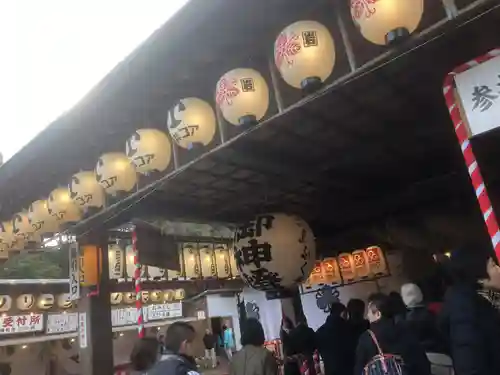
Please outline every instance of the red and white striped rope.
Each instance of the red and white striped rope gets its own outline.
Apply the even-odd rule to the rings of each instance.
[[[138,336],[142,339],[145,335],[144,318],[143,314],[142,301],[142,295],[141,274],[142,266],[139,261],[139,255],[137,245],[137,235],[134,230],[132,233],[132,245],[133,249],[135,270],[134,275],[135,288],[136,298],[137,322]]]
[[[495,57],[500,56],[500,48],[496,48],[484,55],[459,66],[446,76],[443,87],[443,92],[446,102],[455,130],[456,134],[470,177],[481,211],[497,257],[500,261],[500,233],[498,223],[491,204],[484,181],[470,142],[469,137],[468,130],[464,123],[454,95],[454,79],[456,75],[474,67]]]

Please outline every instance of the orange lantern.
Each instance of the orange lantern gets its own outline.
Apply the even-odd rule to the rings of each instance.
[[[321,261],[317,261],[314,265],[313,269],[310,274],[309,277],[306,282],[309,286],[311,286],[323,283],[322,266]]]
[[[336,258],[326,258],[321,262],[321,266],[324,283],[335,284],[340,284],[342,281],[339,268],[338,263]]]
[[[102,253],[100,248],[94,245],[83,245],[80,249],[82,255],[80,258],[80,281],[83,286],[94,286],[99,283],[100,277],[102,270]]]
[[[338,263],[342,277],[344,282],[351,282],[355,280],[356,278],[356,274],[353,261],[352,254],[348,253],[341,253],[338,257]]]
[[[370,271],[365,250],[361,249],[362,250],[357,250],[352,253],[352,255],[355,271],[357,278],[362,279],[369,277]]]
[[[383,253],[381,248],[377,246],[371,246],[366,249],[367,260],[369,265],[370,273],[376,276],[387,275],[388,271],[386,262],[385,257]]]

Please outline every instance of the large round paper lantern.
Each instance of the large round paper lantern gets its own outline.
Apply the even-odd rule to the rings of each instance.
[[[266,114],[269,104],[269,90],[266,82],[260,73],[252,69],[247,69],[242,68],[232,70],[223,75],[217,83],[216,90],[216,102],[224,118],[230,123],[234,125],[249,125],[254,124],[261,120]]]
[[[28,241],[35,240],[33,237],[35,231],[30,222],[29,223],[28,211],[23,211],[14,215],[12,219],[13,231],[16,237],[22,241]]]
[[[386,45],[408,36],[416,30],[422,18],[424,7],[424,0],[351,0],[351,14],[354,21],[361,33],[365,38],[373,43],[380,45]]]
[[[155,129],[139,129],[126,141],[126,154],[130,160],[135,166],[136,171],[141,174],[148,174],[151,172],[164,172],[170,164],[172,151],[171,144],[166,134],[159,130]]]
[[[59,187],[54,190],[50,193],[47,201],[48,203],[48,210],[50,214],[58,219],[60,223],[73,223],[81,220],[82,214],[78,206],[74,202],[71,198],[71,195],[69,189],[65,187]]]
[[[277,290],[291,287],[306,280],[313,269],[316,251],[315,239],[311,229],[306,222],[297,216],[279,213],[273,214],[261,215],[239,227],[235,234],[235,256],[240,275],[245,282],[251,287],[258,290]]]
[[[286,82],[293,87],[305,89],[312,86],[317,87],[327,79],[331,74],[335,64],[335,48],[333,39],[328,29],[323,25],[315,21],[299,21],[289,26],[282,31],[277,38],[274,45],[274,55],[275,63],[281,75]]]
[[[169,112],[168,115],[167,124],[170,135],[179,146],[186,149],[190,149],[197,144],[207,146],[213,140],[216,130],[216,119],[215,114],[211,106],[206,102],[197,98],[191,97],[179,100]]]
[[[91,208],[98,209],[103,208],[105,204],[105,194],[103,189],[97,180],[96,175],[94,171],[81,171],[72,176],[69,186],[70,196],[75,204],[84,212]]]
[[[0,222],[0,243],[4,244],[4,246],[8,249],[12,248],[12,247],[15,243],[17,239],[13,231],[13,225],[11,221]]]
[[[135,168],[128,158],[125,153],[105,153],[99,159],[96,168],[96,178],[107,194],[114,195],[120,192],[130,192],[136,186],[137,180],[137,176]]]
[[[48,210],[48,205],[47,200],[38,200],[29,205],[28,215],[29,221],[32,226],[36,235],[42,235],[46,233],[54,233],[58,231],[59,227],[59,222],[56,217],[50,214]]]

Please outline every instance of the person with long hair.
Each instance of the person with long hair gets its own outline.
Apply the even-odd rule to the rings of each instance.
[[[243,348],[233,356],[230,366],[230,375],[277,375],[277,363],[271,352],[264,347],[265,337],[263,328],[259,321],[253,318],[250,318],[245,321],[242,332],[241,343]]]

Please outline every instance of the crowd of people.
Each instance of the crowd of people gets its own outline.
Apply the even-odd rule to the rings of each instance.
[[[281,338],[283,345],[283,359],[279,361],[264,346],[264,332],[259,320],[248,318],[242,328],[242,349],[233,355],[232,331],[227,331],[227,342],[224,334],[221,339],[225,349],[231,349],[227,355],[230,360],[230,375],[278,375],[278,365],[283,365],[284,375],[299,375],[304,373],[304,362],[310,375],[316,375],[317,369],[312,358],[317,350],[323,359],[325,375],[370,375],[374,374],[397,375],[433,375],[429,359],[434,353],[450,359],[455,375],[500,375],[500,300],[497,296],[500,291],[500,267],[494,254],[487,249],[475,248],[455,251],[446,266],[450,282],[442,303],[438,305],[427,304],[420,288],[415,284],[404,284],[400,293],[394,292],[388,295],[381,293],[372,294],[366,302],[353,298],[345,307],[339,300],[330,306],[330,312],[324,324],[315,333],[307,324],[305,318],[299,318],[296,325],[288,318],[282,319]],[[144,339],[139,342],[131,357],[134,368],[139,374],[156,375],[197,375],[198,371],[192,355],[192,342],[195,336],[194,328],[185,323],[174,323],[168,327],[163,343],[164,349],[160,352],[157,339]],[[216,339],[207,331],[204,342],[211,356],[216,345]]]

